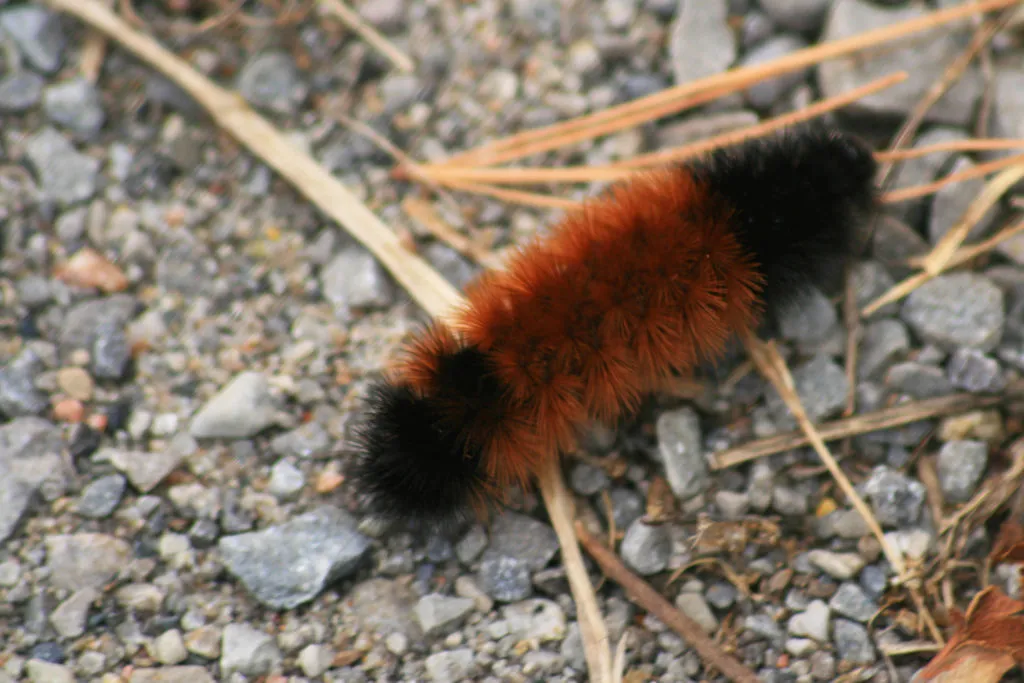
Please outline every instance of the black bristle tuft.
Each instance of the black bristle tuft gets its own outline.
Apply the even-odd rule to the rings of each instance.
[[[419,396],[410,387],[382,382],[371,387],[366,401],[367,409],[366,419],[357,430],[357,458],[350,474],[358,492],[367,499],[371,511],[386,518],[408,522],[439,530],[451,530],[473,518],[491,485],[482,462],[481,446],[468,436],[479,411],[493,410],[501,400],[501,389],[489,371],[483,354],[473,348],[464,348],[452,354],[438,357],[437,384],[445,390],[438,396]]]
[[[689,167],[735,210],[734,225],[742,245],[750,251],[765,277],[762,297],[771,316],[797,298],[811,285],[831,285],[838,281],[845,261],[858,245],[858,229],[875,210],[878,197],[874,182],[876,163],[869,148],[851,136],[817,126],[807,126],[784,134],[717,151]]]

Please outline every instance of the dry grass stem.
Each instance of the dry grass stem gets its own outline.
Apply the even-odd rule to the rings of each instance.
[[[863,517],[873,535],[877,538],[886,557],[898,575],[903,576],[907,571],[901,552],[889,546],[880,525],[827,448],[820,434],[809,418],[797,394],[793,380],[785,361],[779,354],[773,343],[765,343],[752,334],[747,334],[744,339],[747,350],[758,369],[774,386],[800,427],[845,496]]]
[[[948,141],[917,148],[880,151],[875,153],[875,158],[879,161],[908,160],[940,152],[964,152],[1001,151],[1024,148],[1024,139],[1008,138],[991,138],[989,139],[973,139]]]
[[[832,441],[899,426],[944,415],[955,414],[999,404],[1005,400],[1005,396],[980,396],[964,393],[900,404],[888,408],[819,424],[817,428],[822,440]],[[760,439],[715,453],[711,459],[711,469],[716,470],[734,467],[746,462],[805,446],[810,443],[807,435],[799,430]]]
[[[321,8],[341,21],[365,41],[389,60],[395,67],[404,72],[410,73],[414,70],[415,66],[411,58],[400,50],[360,17],[358,13],[341,0],[317,0]]]
[[[925,31],[978,14],[1010,6],[1021,0],[986,0],[981,2],[965,3],[906,21],[872,30],[847,38],[813,46],[761,65],[738,68],[706,78],[684,84],[623,104],[568,121],[523,132],[454,156],[447,161],[447,165],[493,165],[543,151],[549,151],[574,141],[596,137],[591,131],[615,132],[636,124],[635,115],[647,116],[640,121],[650,121],[660,117],[650,114],[665,111],[671,113],[682,109],[680,102],[711,93],[716,97],[743,89],[763,80],[802,69],[832,59]]]

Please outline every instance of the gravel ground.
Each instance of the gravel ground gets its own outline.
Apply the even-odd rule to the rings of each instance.
[[[0,80],[4,162],[0,179],[0,681],[16,681],[584,681],[586,673],[578,626],[553,533],[535,494],[524,494],[488,528],[476,526],[453,538],[423,538],[365,520],[343,478],[349,433],[363,388],[422,314],[361,247],[213,126],[186,95],[118,49],[110,50],[96,85],[78,76],[87,33],[36,4],[0,1],[4,73]],[[415,75],[401,74],[338,24],[313,15],[291,28],[227,28],[197,37],[176,30],[167,2],[136,4],[164,41],[199,70],[239,90],[390,223],[414,238],[433,265],[459,286],[478,268],[419,232],[397,203],[415,188],[389,179],[390,159],[336,121],[339,112],[365,122],[416,158],[433,159],[512,132],[602,108],[738,64],[755,64],[803,47],[921,14],[919,3],[854,0],[578,0],[563,9],[548,0],[365,0],[359,10],[418,63]],[[585,519],[622,530],[621,557],[768,681],[828,681],[860,666],[865,681],[906,681],[926,660],[909,656],[885,662],[878,647],[924,637],[892,607],[876,619],[892,571],[856,513],[842,501],[808,449],[713,473],[705,458],[717,450],[794,426],[783,404],[758,376],[748,375],[728,391],[716,383],[697,401],[654,398],[637,419],[614,430],[595,426],[586,437],[587,458],[565,464]],[[970,272],[944,275],[864,321],[855,393],[861,410],[960,391],[993,394],[1024,373],[1024,237],[1018,237]],[[768,82],[684,116],[617,134],[574,151],[548,154],[545,163],[599,163],[745,125],[903,68],[911,79],[850,108],[838,122],[883,143],[969,37],[968,27],[868,60],[842,60]],[[970,498],[1022,421],[1006,406],[857,437],[844,464],[886,530],[911,556],[933,552],[937,526],[915,467],[916,450],[935,456],[941,489],[950,507]],[[812,418],[834,418],[846,405],[845,330],[836,300],[818,293],[778,323],[780,340]],[[857,301],[866,303],[908,272],[900,260],[924,250],[955,223],[981,183],[966,183],[892,209],[856,270]],[[715,681],[686,643],[605,581],[598,594],[613,641],[630,632],[627,669],[656,682]],[[727,560],[754,588],[746,595],[710,564],[668,585],[669,573],[691,561],[695,520],[701,511],[720,521],[762,515],[778,520],[784,540],[772,547],[751,546]],[[1024,54],[1019,31],[995,39],[989,131],[1024,138]],[[448,220],[502,246],[542,229],[552,215],[467,196]],[[928,115],[918,145],[970,136],[988,84],[974,66]],[[905,163],[895,187],[925,182],[980,160],[950,153]],[[655,476],[666,477],[681,513],[669,523],[647,524],[644,499]],[[1002,208],[983,220],[974,238],[992,234],[1010,215]],[[982,557],[993,539],[983,528],[967,550]]]

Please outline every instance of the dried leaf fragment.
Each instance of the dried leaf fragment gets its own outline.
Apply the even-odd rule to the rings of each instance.
[[[989,586],[977,594],[968,607],[965,615],[954,614],[955,632],[946,645],[927,666],[915,675],[913,683],[957,683],[970,681],[974,683],[998,683],[1006,672],[1016,664],[1024,661],[1024,603],[1010,598],[994,586]]]

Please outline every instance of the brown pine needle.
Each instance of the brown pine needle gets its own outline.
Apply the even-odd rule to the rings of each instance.
[[[437,238],[461,254],[470,258],[490,269],[502,269],[502,260],[492,252],[479,247],[468,238],[456,230],[440,217],[432,204],[414,197],[408,197],[401,203],[404,211]]]
[[[922,285],[948,269],[984,252],[983,245],[988,250],[1013,234],[1015,227],[1003,232],[982,244],[962,250],[966,256],[958,255],[960,245],[970,230],[1001,196],[1011,187],[1024,176],[1024,160],[1018,158],[1017,165],[1005,170],[989,182],[971,203],[958,223],[945,234],[943,238],[927,256],[921,261],[922,271],[902,281],[862,309],[862,315],[866,317],[889,303],[900,300]]]
[[[875,158],[879,161],[892,161],[913,159],[940,152],[962,152],[1001,151],[1020,148],[1024,148],[1024,139],[1008,138],[987,138],[981,139],[957,140],[938,143],[918,148],[880,151],[875,153]]]
[[[882,201],[886,203],[897,203],[933,194],[948,185],[984,176],[996,171],[1019,164],[1024,163],[1024,154],[1020,154],[977,165],[966,170],[951,174],[939,180],[928,183],[892,191],[883,195]]]
[[[410,73],[414,71],[415,66],[411,58],[400,50],[363,19],[358,13],[347,5],[341,0],[318,0],[321,8],[334,16],[344,23],[370,45],[384,56],[395,66],[403,72]]]
[[[586,139],[595,136],[588,131],[599,128],[607,134],[636,124],[629,117],[639,113],[657,111],[668,104],[679,108],[678,103],[689,97],[714,92],[716,97],[745,88],[763,80],[806,68],[815,64],[924,31],[974,15],[1010,6],[1021,0],[985,0],[980,2],[965,3],[906,21],[872,30],[847,38],[813,46],[761,65],[738,68],[706,78],[676,86],[624,104],[558,124],[523,132],[454,156],[447,161],[447,165],[494,165],[540,151],[547,151],[563,146],[566,140]],[[585,131],[583,138],[568,137]],[[527,154],[520,153],[519,149],[531,149]],[[621,120],[629,120],[625,125],[615,123]]]
[[[989,20],[978,27],[968,45],[947,67],[939,79],[934,82],[907,118],[894,138],[890,147],[893,151],[899,148],[914,136],[928,112],[961,76],[975,57],[1007,23],[1017,9],[1005,9],[999,16]],[[884,187],[895,165],[891,162],[884,165],[879,174],[879,184]]]
[[[816,102],[807,108],[782,115],[740,130],[712,137],[696,143],[637,156],[625,161],[603,166],[556,168],[501,168],[453,166],[446,164],[419,166],[418,171],[435,180],[445,182],[451,179],[474,181],[495,184],[544,184],[554,182],[596,182],[617,180],[629,175],[635,168],[657,166],[699,155],[721,147],[737,144],[745,140],[767,135],[785,127],[809,120],[840,108],[876,92],[893,86],[907,79],[907,72],[898,72],[878,79],[844,94]]]
[[[801,123],[841,108],[877,92],[894,86],[906,80],[908,76],[907,72],[900,71],[882,77],[842,94],[816,102],[803,109],[781,115],[738,131],[731,131],[702,141],[677,148],[640,155],[616,164],[616,166],[626,168],[647,167],[681,160],[700,155],[719,148],[735,145],[749,139],[765,136],[783,128]]]

